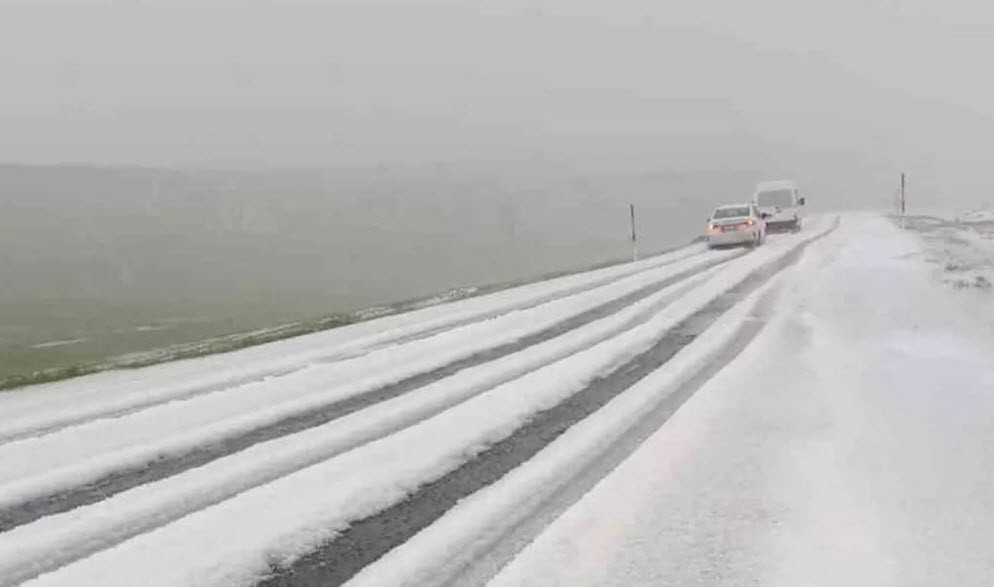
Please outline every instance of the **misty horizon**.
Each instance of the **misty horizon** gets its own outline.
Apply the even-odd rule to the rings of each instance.
[[[715,0],[683,6],[638,0],[290,1],[127,2],[94,0],[26,2],[0,0],[0,79],[4,79],[0,141],[0,345],[22,348],[88,336],[114,336],[167,319],[201,326],[98,345],[97,354],[222,334],[389,303],[455,288],[509,282],[626,258],[631,252],[628,205],[636,205],[639,246],[644,254],[672,248],[697,237],[713,206],[749,200],[757,181],[790,178],[799,184],[812,212],[847,209],[893,210],[900,173],[907,173],[909,211],[989,207],[994,197],[987,187],[987,141],[994,132],[994,86],[979,75],[994,38],[982,34],[994,11],[960,2],[937,12],[926,2],[868,4],[852,0],[808,7],[778,0],[749,3]],[[69,345],[42,348],[30,356],[77,351]]]
[[[773,0],[744,9],[716,0],[697,7],[661,8],[652,3],[542,2],[209,2],[202,5],[74,3],[0,4],[1,73],[9,82],[0,119],[6,130],[0,142],[0,160],[17,163],[249,170],[475,166],[488,174],[525,175],[536,165],[568,172],[626,175],[658,171],[742,170],[795,179],[837,206],[858,206],[889,197],[904,170],[919,201],[934,206],[950,202],[966,207],[984,204],[991,196],[978,180],[986,172],[985,143],[992,130],[994,90],[974,78],[988,37],[969,32],[993,17],[990,11],[946,10],[939,19],[924,2],[898,6],[840,3],[807,12]],[[927,51],[949,37],[943,52]]]

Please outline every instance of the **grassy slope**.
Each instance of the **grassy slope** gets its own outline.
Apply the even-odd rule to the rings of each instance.
[[[753,179],[740,173],[651,174],[602,177],[570,175],[559,170],[527,169],[496,173],[439,167],[397,171],[366,169],[253,173],[60,166],[0,166],[0,378],[5,387],[121,364],[119,356],[142,357],[137,363],[225,350],[346,323],[357,318],[356,309],[386,305],[403,310],[397,300],[420,299],[469,284],[520,283],[571,267],[586,267],[625,258],[628,253],[628,202],[637,204],[642,250],[660,250],[690,239],[714,202],[738,199]],[[85,338],[78,344],[33,348],[50,342]]]

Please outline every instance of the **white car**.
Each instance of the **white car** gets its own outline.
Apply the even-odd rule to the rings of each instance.
[[[805,198],[801,197],[799,189],[793,181],[787,180],[761,182],[754,192],[752,203],[759,211],[766,221],[768,229],[775,232],[781,230],[795,232],[801,229],[801,222],[800,207],[805,205]]]
[[[751,246],[761,245],[765,241],[766,231],[766,224],[757,209],[750,203],[721,206],[715,209],[708,221],[707,232],[707,243],[709,248],[714,248],[720,246],[745,244]]]

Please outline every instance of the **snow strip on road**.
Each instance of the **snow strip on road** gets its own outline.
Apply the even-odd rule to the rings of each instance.
[[[99,479],[120,469],[141,467],[165,456],[182,454],[204,444],[216,441],[395,383],[413,375],[429,372],[459,359],[548,329],[577,315],[659,281],[738,255],[735,251],[697,256],[635,275],[589,291],[401,345],[386,348],[349,361],[312,366],[285,377],[157,406],[119,418],[93,422],[0,446],[0,508]]]
[[[322,543],[349,524],[402,500],[424,483],[451,471],[493,443],[510,434],[533,414],[553,406],[583,388],[600,373],[609,372],[651,346],[666,331],[757,271],[787,254],[798,244],[795,240],[778,241],[728,265],[704,284],[681,297],[647,322],[621,335],[493,389],[421,423],[347,453],[243,493],[231,499],[38,578],[33,585],[99,584],[108,585],[162,585],[251,584],[275,565],[286,564]]]
[[[481,296],[266,344],[223,354],[173,362],[132,370],[110,371],[69,380],[34,386],[0,394],[0,412],[6,416],[0,423],[0,440],[22,437],[101,416],[116,415],[145,406],[292,372],[314,362],[355,356],[376,347],[526,308],[596,287],[702,253],[703,245],[694,245],[639,261],[521,286]]]
[[[461,570],[488,549],[504,534],[530,516],[540,504],[562,488],[665,399],[680,388],[723,353],[749,321],[759,319],[754,313],[761,298],[769,295],[782,276],[778,275],[719,317],[713,325],[665,364],[589,417],[576,424],[530,460],[497,482],[462,501],[437,521],[362,571],[346,584],[353,587],[445,585]]]

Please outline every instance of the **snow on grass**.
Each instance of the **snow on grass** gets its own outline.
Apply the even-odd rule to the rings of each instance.
[[[409,342],[379,349],[363,356],[344,361],[314,365],[280,377],[160,405],[115,419],[101,419],[48,434],[0,445],[0,507],[95,480],[118,470],[143,466],[165,456],[184,453],[206,443],[213,442],[391,384],[417,374],[429,372],[457,360],[550,328],[579,314],[657,282],[710,263],[735,257],[737,251],[701,254],[614,281],[591,290]]]
[[[31,349],[45,349],[61,347],[75,345],[89,340],[85,338],[75,338],[73,339],[67,339],[50,341],[36,344],[30,346]]]
[[[961,222],[972,223],[981,223],[994,222],[994,210],[979,210],[975,211],[969,212],[958,217]]]
[[[326,331],[278,341],[233,352],[161,364],[138,369],[103,372],[75,379],[34,386],[0,395],[0,412],[6,416],[0,423],[0,440],[29,434],[103,415],[113,415],[139,407],[214,389],[234,386],[297,370],[316,361],[353,356],[381,345],[527,307],[594,287],[703,252],[703,245],[693,245],[660,256],[512,288],[485,295],[358,323]]]
[[[923,238],[927,245],[925,257],[936,265],[936,273],[939,279],[955,289],[988,297],[994,287],[994,222],[985,221],[986,214],[978,212],[959,216],[955,221],[945,220],[940,217],[916,217],[909,220],[908,227]]]
[[[494,388],[422,422],[338,456],[276,480],[38,578],[34,585],[98,584],[107,585],[150,585],[251,584],[275,564],[284,564],[316,547],[352,522],[400,502],[420,485],[458,467],[488,446],[509,435],[534,413],[552,407],[585,386],[594,378],[649,348],[662,334],[759,269],[788,253],[799,241],[785,238],[731,263],[642,324],[601,343]]]

